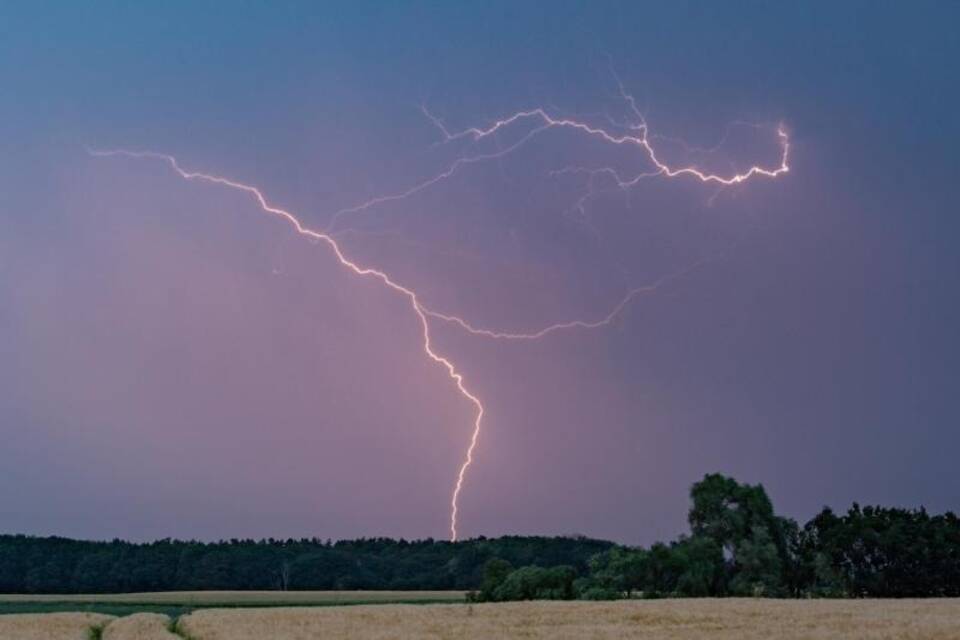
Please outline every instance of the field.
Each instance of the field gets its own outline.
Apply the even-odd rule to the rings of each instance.
[[[477,640],[491,638],[520,638],[532,640],[610,640],[628,638],[659,640],[824,640],[843,637],[870,640],[953,640],[960,637],[960,600],[820,600],[694,599],[598,603],[586,602],[538,602],[495,604],[397,605],[322,607],[215,608],[198,610],[175,621],[160,614],[142,613],[119,619],[88,613],[22,614],[0,616],[0,638],[7,640],[82,640],[98,636],[106,640],[175,640],[182,637],[197,640],[303,640],[390,639]],[[247,594],[217,594],[218,599],[232,598],[231,605]]]

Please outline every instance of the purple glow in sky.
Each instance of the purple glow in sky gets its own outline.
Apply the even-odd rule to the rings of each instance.
[[[960,93],[934,62],[959,54],[936,4],[915,11],[769,7],[746,3],[726,14],[708,5],[644,7],[569,3],[544,17],[534,6],[357,8],[320,12],[308,5],[249,7],[226,19],[213,9],[4,8],[0,69],[20,100],[0,104],[0,497],[6,530],[91,537],[450,536],[451,494],[460,475],[458,534],[579,533],[637,543],[672,536],[684,526],[687,487],[709,471],[765,484],[783,512],[802,519],[824,504],[873,501],[956,509],[950,447],[956,445],[957,255],[950,247],[957,126],[942,105]],[[179,170],[161,157],[88,154],[84,148],[146,150],[176,156]]]

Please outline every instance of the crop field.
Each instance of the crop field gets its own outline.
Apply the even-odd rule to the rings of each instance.
[[[839,638],[870,640],[953,640],[960,637],[960,600],[846,600],[670,599],[647,601],[591,602],[534,602],[495,604],[397,605],[336,607],[326,606],[215,608],[197,610],[176,620],[157,613],[140,613],[121,618],[86,613],[20,614],[0,616],[0,638],[7,640],[175,640],[186,637],[195,640],[299,640],[394,639],[477,640],[491,638],[518,638],[538,640],[610,640],[628,638],[659,640],[823,640]]]

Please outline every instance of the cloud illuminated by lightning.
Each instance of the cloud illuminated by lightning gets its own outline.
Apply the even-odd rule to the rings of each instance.
[[[450,503],[450,538],[455,542],[458,538],[459,499],[468,469],[472,465],[485,411],[481,401],[466,385],[463,376],[452,361],[435,350],[430,333],[430,319],[451,323],[472,335],[493,339],[516,340],[536,340],[558,331],[569,329],[592,329],[607,326],[617,318],[635,297],[657,291],[667,282],[681,277],[702,266],[702,260],[679,272],[665,276],[652,284],[631,289],[608,313],[594,320],[573,320],[555,323],[530,332],[512,332],[479,327],[459,316],[432,310],[423,304],[415,290],[397,282],[385,271],[356,263],[346,255],[334,237],[333,229],[342,217],[367,210],[378,205],[407,198],[450,177],[464,166],[507,156],[548,129],[568,129],[612,145],[637,147],[651,165],[650,169],[625,178],[612,167],[593,168],[571,167],[552,173],[587,173],[591,178],[602,173],[612,176],[619,188],[626,189],[649,177],[691,177],[701,182],[728,186],[741,183],[755,177],[777,178],[789,171],[790,139],[782,124],[776,129],[781,150],[780,165],[772,167],[753,165],[746,171],[724,175],[707,172],[694,165],[670,166],[660,159],[650,139],[660,139],[648,133],[648,127],[632,96],[626,92],[618,79],[621,96],[637,121],[614,126],[627,129],[630,133],[620,134],[575,118],[554,116],[542,107],[517,112],[496,121],[486,128],[474,127],[453,133],[424,107],[424,113],[442,133],[444,143],[464,139],[477,143],[515,124],[531,120],[535,125],[511,145],[497,151],[461,156],[440,173],[399,193],[377,197],[333,213],[325,232],[309,228],[294,214],[271,204],[257,187],[212,174],[185,170],[173,156],[149,151],[109,150],[87,150],[91,155],[101,157],[116,156],[163,161],[182,179],[208,183],[239,191],[253,197],[263,212],[279,217],[292,226],[298,234],[326,244],[342,266],[357,276],[373,278],[394,292],[406,297],[421,326],[424,352],[429,359],[443,367],[461,395],[474,406],[475,415],[465,456],[458,469]],[[577,203],[581,212],[588,194]]]

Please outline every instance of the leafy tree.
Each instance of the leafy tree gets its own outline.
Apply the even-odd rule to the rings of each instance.
[[[572,567],[564,566],[558,566],[547,568],[532,565],[513,570],[497,588],[493,595],[493,600],[498,601],[531,600],[538,599],[561,600],[573,599],[574,595],[573,584],[576,574]]]
[[[891,509],[879,507],[861,507],[856,503],[840,518],[826,508],[807,524],[801,537],[804,572],[811,594],[835,595],[841,592],[854,597],[928,597],[960,595],[960,522],[952,512],[932,517],[924,510]]]
[[[756,524],[751,531],[750,536],[740,541],[736,555],[737,571],[730,583],[731,594],[742,596],[759,596],[780,595],[783,588],[782,567],[778,551],[766,527]]]
[[[781,595],[787,588],[787,568],[793,564],[789,535],[797,527],[790,521],[776,516],[772,503],[762,485],[741,484],[732,478],[717,474],[708,474],[703,480],[693,485],[690,493],[692,505],[688,516],[693,536],[710,539],[721,548],[725,557],[729,559],[728,575],[730,576],[729,589],[738,595],[753,594],[759,592],[769,595]]]
[[[654,543],[648,553],[647,569],[644,583],[643,596],[650,598],[657,598],[672,595],[676,592],[680,579],[687,569],[685,558],[676,552],[673,546],[662,543]]]
[[[484,567],[483,580],[480,588],[479,599],[485,601],[493,601],[496,597],[498,590],[508,577],[513,571],[513,566],[508,562],[499,558],[492,558],[485,563]]]
[[[681,557],[677,564],[684,567],[684,571],[679,575],[675,590],[678,595],[697,597],[720,595],[724,575],[724,561],[722,548],[715,540],[702,536],[695,536],[688,538],[683,538],[673,546],[672,552]]]
[[[615,547],[606,552],[594,556],[590,561],[590,583],[584,583],[580,585],[581,592],[592,588],[591,599],[598,598],[601,593],[629,598],[633,592],[643,590],[648,569],[647,552],[642,549],[630,549]]]

